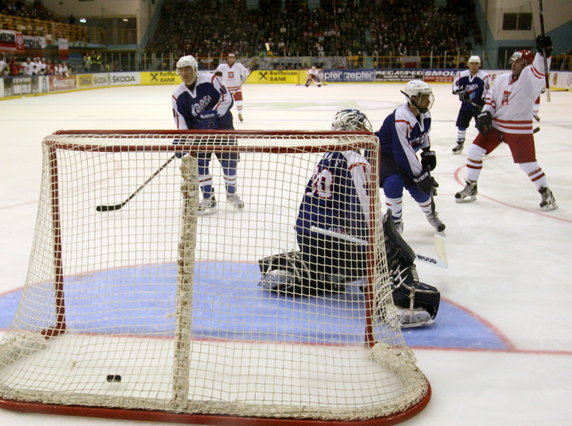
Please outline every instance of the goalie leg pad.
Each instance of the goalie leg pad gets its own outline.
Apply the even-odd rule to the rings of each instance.
[[[409,284],[403,283],[393,289],[392,296],[395,305],[400,308],[408,309],[412,312],[417,309],[421,309],[425,311],[430,315],[431,319],[435,318],[437,314],[440,302],[440,292],[433,286],[420,282],[414,282]]]
[[[315,296],[325,293],[340,292],[345,290],[344,284],[346,281],[345,277],[329,274],[314,270],[302,257],[302,253],[298,251],[292,251],[270,256],[259,260],[259,267],[262,277],[258,285],[268,291],[286,295],[297,296]]]

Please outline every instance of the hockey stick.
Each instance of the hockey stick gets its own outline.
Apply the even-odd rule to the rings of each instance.
[[[368,243],[366,240],[329,230],[314,226],[310,226],[310,231],[320,234],[361,245],[367,245]],[[440,259],[436,259],[432,257],[416,253],[416,259],[420,262],[439,267],[444,268],[448,268],[448,264],[446,260]]]
[[[548,70],[548,65],[545,51],[543,51],[544,72],[545,74],[546,96],[547,102],[551,102],[550,91],[549,77]],[[539,17],[541,29],[541,36],[545,37],[545,30],[543,12],[543,7],[542,0],[539,0]]]
[[[176,155],[174,154],[158,169],[139,187],[126,199],[121,203],[113,205],[102,205],[96,206],[96,210],[99,212],[113,211],[121,209],[124,206],[144,188],[147,184],[163,170],[166,166],[176,158]]]

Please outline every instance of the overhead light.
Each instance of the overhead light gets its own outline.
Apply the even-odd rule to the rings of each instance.
[[[79,21],[81,23],[86,23],[86,19],[84,18],[80,18]]]
[[[122,21],[127,22],[128,22],[128,19],[127,18],[123,18]]]

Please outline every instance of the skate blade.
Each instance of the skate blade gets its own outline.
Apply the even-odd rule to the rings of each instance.
[[[472,197],[464,198],[455,198],[455,201],[458,203],[467,203],[476,201],[476,196],[470,196]]]
[[[198,211],[197,214],[199,216],[206,216],[215,214],[217,212],[217,208],[215,207],[213,208],[209,208],[202,211]]]

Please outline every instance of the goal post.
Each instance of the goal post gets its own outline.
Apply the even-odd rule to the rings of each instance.
[[[42,180],[33,245],[26,279],[15,316],[0,343],[0,407],[19,411],[183,423],[256,425],[301,423],[386,425],[398,423],[420,412],[430,400],[430,384],[416,365],[413,352],[405,343],[393,306],[383,238],[377,170],[377,139],[368,132],[254,131],[88,131],[60,131],[44,138]],[[308,296],[276,293],[261,287],[262,258],[299,250],[294,226],[307,184],[324,153],[354,151],[366,152],[373,173],[368,182],[369,219],[364,272],[337,290]],[[201,217],[197,212],[201,193],[198,165],[205,152],[213,152],[210,168],[218,204],[216,214]],[[237,185],[246,207],[238,210],[225,201],[225,181],[217,155],[239,153]],[[122,206],[108,211],[102,205]]]

